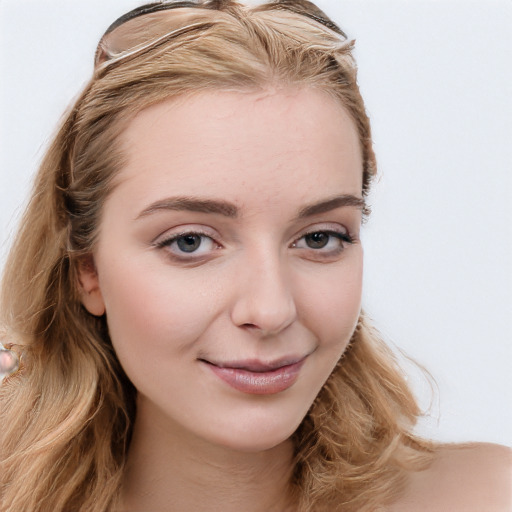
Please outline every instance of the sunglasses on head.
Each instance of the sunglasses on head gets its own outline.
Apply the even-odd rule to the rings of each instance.
[[[168,40],[179,35],[207,28],[215,19],[211,11],[224,12],[229,12],[229,8],[236,5],[232,0],[170,0],[143,5],[123,15],[110,25],[100,40],[95,54],[95,67],[141,52],[146,48]],[[252,9],[256,11],[284,11],[306,17],[320,24],[334,33],[345,41],[348,36],[317,7],[307,0],[278,0],[273,2],[264,3]],[[147,23],[142,23],[142,17],[147,17]]]

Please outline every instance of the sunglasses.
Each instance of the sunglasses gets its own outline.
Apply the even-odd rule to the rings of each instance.
[[[155,47],[166,42],[175,37],[191,32],[207,29],[215,20],[223,15],[229,14],[229,10],[238,5],[231,0],[170,0],[143,5],[123,15],[110,25],[100,40],[95,55],[95,68],[115,62],[128,56],[138,54],[149,48]],[[304,17],[317,23],[343,40],[347,40],[347,35],[315,5],[307,0],[278,0],[262,4],[252,9],[253,12],[279,11]]]

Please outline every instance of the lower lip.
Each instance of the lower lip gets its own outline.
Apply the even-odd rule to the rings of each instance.
[[[239,391],[249,394],[257,394],[261,395],[274,394],[284,391],[289,388],[295,383],[297,379],[304,360],[299,361],[299,362],[281,367],[271,371],[261,372],[257,372],[234,368],[224,368],[207,363],[211,370],[221,379],[233,388]]]

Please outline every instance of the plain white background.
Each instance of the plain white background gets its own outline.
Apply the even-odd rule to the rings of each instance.
[[[431,0],[319,0],[319,4],[356,42],[360,84],[372,122],[380,176],[370,200],[374,212],[364,230],[366,267],[364,307],[387,339],[429,369],[439,388],[432,401],[429,386],[412,364],[405,364],[423,408],[430,408],[430,415],[419,424],[420,433],[444,441],[484,440],[512,445],[512,389],[510,371],[512,360],[512,65],[512,1]],[[62,113],[89,78],[96,42],[111,21],[142,2],[138,0],[89,0],[77,3],[64,0],[0,0],[0,264],[3,260],[34,173]]]

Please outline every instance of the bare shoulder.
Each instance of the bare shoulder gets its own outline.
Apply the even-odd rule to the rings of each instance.
[[[504,446],[485,443],[474,443],[461,445],[442,445],[437,450],[432,464],[426,469],[410,475],[404,496],[389,508],[389,512],[454,512],[512,512],[512,450]]]

